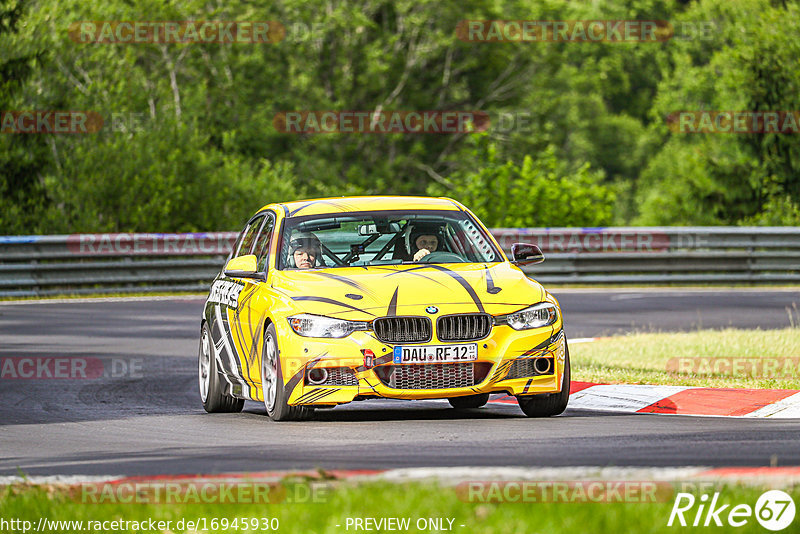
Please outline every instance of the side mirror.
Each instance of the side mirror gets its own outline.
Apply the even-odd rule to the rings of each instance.
[[[230,260],[226,265],[224,271],[225,276],[236,278],[261,279],[265,279],[265,272],[257,272],[257,260],[256,256],[251,254],[237,257]]]
[[[525,265],[536,264],[543,262],[545,258],[540,248],[536,245],[521,243],[516,243],[511,246],[512,258],[512,263],[519,266]]]

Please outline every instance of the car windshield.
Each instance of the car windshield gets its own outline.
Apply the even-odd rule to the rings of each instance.
[[[278,269],[347,267],[414,263],[470,263],[503,261],[502,256],[485,232],[467,213],[460,211],[403,211],[359,212],[286,218],[282,234]]]

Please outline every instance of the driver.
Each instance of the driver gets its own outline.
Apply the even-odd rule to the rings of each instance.
[[[321,247],[319,239],[312,233],[300,233],[291,239],[289,249],[290,259],[290,263],[293,262],[294,266],[300,269],[309,269],[318,265],[318,258],[320,258]]]
[[[416,225],[410,235],[410,252],[413,253],[413,261],[418,262],[431,253],[437,251],[439,243],[439,239],[438,235],[439,227],[435,225]]]
[[[424,256],[436,251],[438,247],[438,238],[436,235],[428,234],[419,234],[413,242],[418,250],[414,253],[413,260],[418,263]]]

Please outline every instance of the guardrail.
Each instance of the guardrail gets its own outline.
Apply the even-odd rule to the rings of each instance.
[[[525,269],[530,276],[544,283],[591,284],[677,284],[708,283],[767,284],[800,282],[800,227],[612,227],[608,228],[546,228],[496,229],[491,231],[508,253],[513,242],[527,242],[540,245],[548,261]],[[236,232],[175,234],[86,234],[43,236],[0,236],[0,297],[175,291],[206,291],[236,239]]]

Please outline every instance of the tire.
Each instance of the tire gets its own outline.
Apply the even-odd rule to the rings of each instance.
[[[310,418],[313,413],[313,408],[302,406],[290,406],[287,402],[290,392],[286,391],[282,370],[280,354],[277,342],[277,334],[274,324],[270,324],[265,331],[261,370],[262,392],[267,415],[275,422],[304,420]]]
[[[565,337],[565,364],[562,382],[561,392],[554,394],[535,395],[525,396],[517,396],[518,403],[523,412],[529,417],[537,417],[537,418],[554,416],[563,413],[567,406],[569,400],[570,384],[571,377],[569,353],[567,342]]]
[[[208,413],[234,413],[242,411],[245,400],[225,395],[218,371],[214,346],[208,325],[204,324],[202,329],[200,345],[198,353],[198,383],[202,405]]]
[[[475,409],[483,406],[489,401],[489,393],[485,393],[483,394],[478,394],[458,397],[448,398],[448,401],[454,409],[458,410]]]

